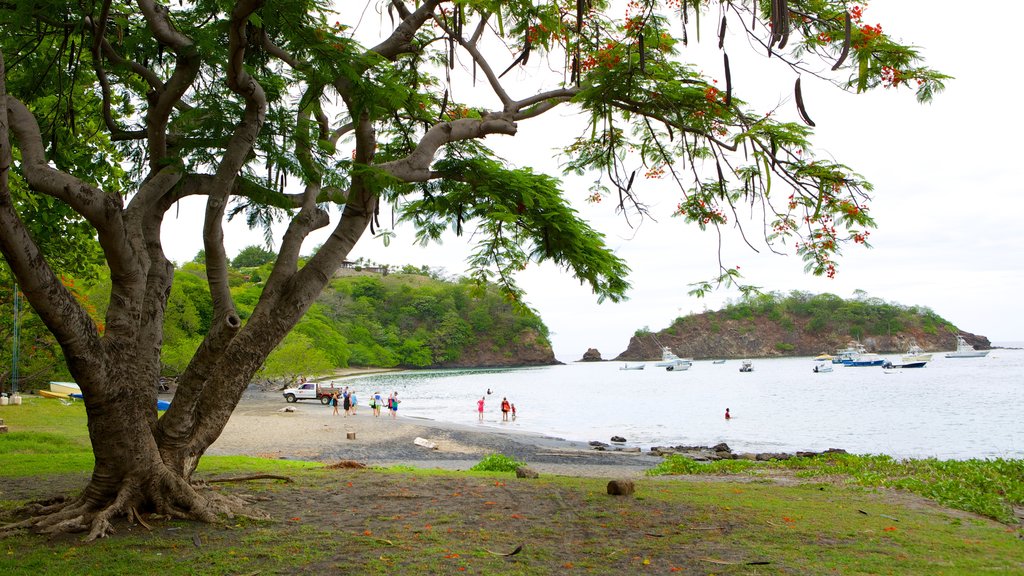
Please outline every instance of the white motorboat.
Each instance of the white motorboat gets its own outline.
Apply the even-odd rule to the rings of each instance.
[[[962,337],[958,335],[957,338],[957,347],[956,351],[947,353],[944,357],[949,358],[971,358],[988,356],[989,350],[977,350],[972,346]]]
[[[821,373],[832,372],[833,368],[830,361],[824,362],[820,362],[814,366],[813,371],[815,373]]]
[[[909,347],[907,352],[902,357],[902,363],[926,362],[931,361],[933,356],[931,353],[927,353],[915,343]]]
[[[632,365],[626,363],[618,369],[623,370],[643,370],[646,365],[641,363],[642,364]]]
[[[752,372],[753,370],[752,361],[748,360],[743,360],[739,369],[740,372]]]
[[[669,347],[666,346],[662,348],[662,360],[654,365],[658,367],[663,367],[668,371],[684,371],[689,369],[692,364],[692,360],[681,358],[671,351]]]

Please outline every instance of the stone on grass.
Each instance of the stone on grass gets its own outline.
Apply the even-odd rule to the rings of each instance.
[[[535,479],[539,478],[539,473],[532,469],[527,467],[517,467],[515,471],[516,477],[519,478]]]
[[[635,485],[633,481],[629,480],[610,480],[607,486],[607,491],[609,495],[618,496],[628,496],[634,494],[635,490]]]

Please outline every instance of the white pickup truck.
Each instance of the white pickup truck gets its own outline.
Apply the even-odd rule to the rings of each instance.
[[[288,403],[294,403],[300,400],[319,400],[322,404],[326,405],[330,403],[332,395],[336,392],[340,394],[342,389],[333,387],[333,383],[329,386],[311,382],[305,382],[296,387],[283,390],[283,396]]]

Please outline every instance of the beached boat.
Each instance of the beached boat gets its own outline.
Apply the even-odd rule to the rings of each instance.
[[[50,381],[49,386],[50,392],[61,394],[65,397],[69,396],[72,394],[81,394],[81,388],[75,382],[66,382]]]
[[[41,397],[50,398],[67,399],[71,396],[66,393],[54,392],[50,390],[39,389],[35,392]]]
[[[813,371],[815,373],[821,373],[832,372],[833,368],[830,362],[820,362],[814,366]]]
[[[908,349],[901,359],[903,363],[922,362],[927,362],[932,360],[932,354],[924,352],[922,348],[915,343],[908,348]]]
[[[662,360],[654,365],[658,367],[663,367],[668,371],[684,371],[689,369],[692,364],[691,360],[678,357],[668,346],[662,348]]]
[[[748,360],[743,360],[739,369],[740,372],[752,372],[753,370],[752,361]]]
[[[627,363],[619,368],[621,370],[643,370],[646,365],[644,364],[631,365]]]
[[[963,337],[957,335],[957,347],[956,351],[948,353],[944,356],[947,358],[971,358],[988,356],[989,350],[977,350],[969,344],[966,341]]]

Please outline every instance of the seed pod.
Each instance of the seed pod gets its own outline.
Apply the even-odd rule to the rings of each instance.
[[[848,56],[851,40],[851,17],[848,11],[845,15],[845,32],[843,48],[841,53],[838,59],[832,68],[833,71],[838,70]]]
[[[724,46],[724,40],[727,24],[727,18],[723,15],[721,22],[719,33],[719,41],[718,46],[721,50]]]
[[[630,191],[634,181],[634,179],[636,175],[636,170],[634,170],[631,174],[626,189],[627,194]]]
[[[645,58],[644,37],[642,29],[639,36],[638,44],[639,56],[639,66],[641,72],[645,72]]]
[[[449,95],[447,88],[443,94],[443,98],[439,114],[439,121],[443,120],[443,117],[445,113]]]
[[[803,101],[801,87],[801,79],[798,77],[796,81],[794,90],[795,94],[795,98],[799,114],[802,120],[809,126],[814,127],[815,123],[810,119],[806,112]]]
[[[723,53],[724,59],[725,76],[726,84],[725,106],[727,107],[731,106],[731,90],[732,86],[731,81],[731,73],[730,69],[729,60],[727,53]]]

